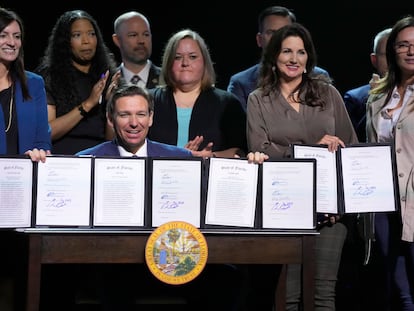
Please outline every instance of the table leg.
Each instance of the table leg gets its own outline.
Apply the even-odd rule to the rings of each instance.
[[[42,240],[41,235],[33,234],[29,236],[28,272],[27,279],[27,288],[26,307],[26,311],[39,311],[40,299],[41,273],[41,260]]]

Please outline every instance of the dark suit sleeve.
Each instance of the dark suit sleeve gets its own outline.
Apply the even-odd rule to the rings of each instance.
[[[230,79],[229,84],[227,88],[227,91],[235,95],[238,99],[244,111],[248,110],[247,109],[247,101],[243,87],[239,80],[238,81],[237,77],[233,75]]]

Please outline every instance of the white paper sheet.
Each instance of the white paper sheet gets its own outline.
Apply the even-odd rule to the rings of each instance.
[[[90,223],[91,189],[91,158],[83,157],[58,157],[48,156],[45,163],[39,162],[38,166],[37,187],[36,214],[36,225],[57,226],[88,226]]]
[[[311,161],[308,162],[295,161],[263,162],[263,187],[262,196],[263,228],[284,229],[313,229],[315,226],[315,167],[315,163]]]
[[[157,227],[169,221],[182,221],[187,222],[198,228],[200,227],[201,193],[201,170],[202,162],[193,160],[153,159],[152,166],[152,226]]]
[[[5,228],[30,227],[31,225],[32,198],[33,164],[30,159],[18,158],[0,158],[0,227]]]
[[[240,227],[254,227],[258,179],[258,164],[248,163],[247,160],[237,159],[215,158],[210,158],[209,176],[205,223],[212,225],[237,226]]]
[[[93,222],[94,226],[144,226],[145,194],[146,173],[145,168],[146,163],[144,158],[122,158],[118,159],[112,158],[108,159],[104,158],[95,158],[94,189],[94,215]]]

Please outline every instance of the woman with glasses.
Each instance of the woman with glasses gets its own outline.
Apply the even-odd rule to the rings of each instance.
[[[378,299],[384,299],[379,310],[389,310],[397,304],[391,299],[394,292],[399,310],[410,311],[414,310],[414,16],[407,16],[397,21],[393,27],[387,42],[386,55],[388,66],[388,72],[371,91],[367,103],[367,141],[372,142],[392,142],[395,146],[400,197],[400,210],[396,212],[375,214],[375,236],[380,256],[382,257],[386,272],[381,276],[384,292],[378,295]]]

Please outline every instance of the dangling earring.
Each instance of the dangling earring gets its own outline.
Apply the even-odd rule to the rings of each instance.
[[[273,67],[271,68],[274,73],[276,69],[276,67],[275,66],[271,66]]]
[[[306,67],[304,70],[304,74],[308,73],[307,72]]]

